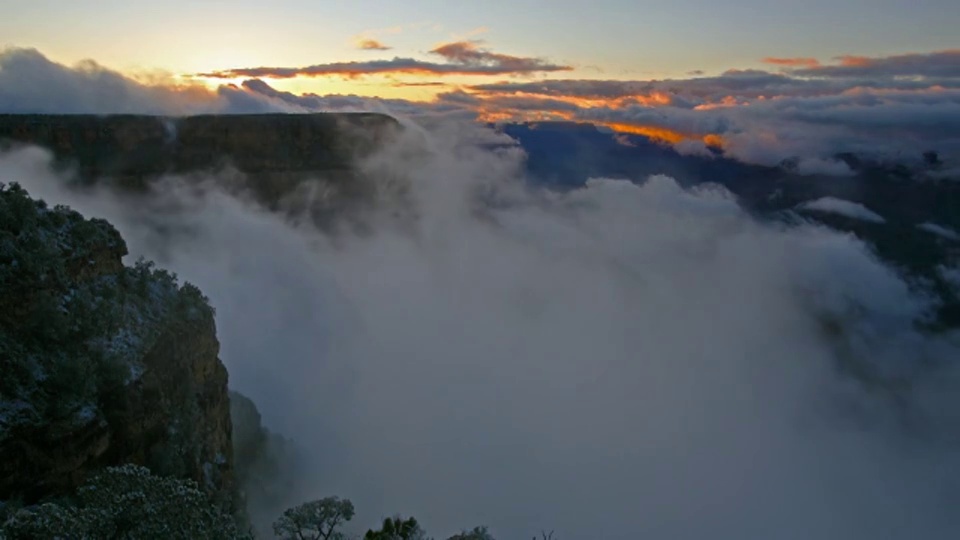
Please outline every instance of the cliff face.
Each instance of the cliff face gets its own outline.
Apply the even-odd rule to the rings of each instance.
[[[18,499],[28,503],[73,490],[93,469],[127,462],[147,466],[157,474],[195,479],[226,508],[232,508],[234,488],[230,413],[226,371],[220,360],[212,310],[195,286],[178,284],[175,277],[144,262],[125,268],[120,258],[127,253],[124,241],[107,221],[87,220],[67,208],[52,208],[32,199],[18,186],[0,187],[0,374],[0,500]]]
[[[304,179],[321,178],[327,185],[338,188],[346,198],[362,194],[362,186],[352,169],[355,159],[369,153],[400,127],[396,120],[386,115],[362,113],[342,114],[327,113],[302,115],[269,114],[255,115],[200,116],[177,118],[123,115],[111,116],[73,115],[0,115],[0,148],[23,144],[36,145],[51,149],[61,167],[74,169],[83,182],[110,180],[122,188],[141,189],[161,175],[218,170],[230,165],[245,174],[246,185],[263,203],[272,204]]]
[[[308,492],[308,488],[300,471],[303,457],[292,442],[264,427],[258,410],[250,399],[236,392],[230,392],[231,417],[233,424],[233,444],[237,484],[247,508],[247,516],[252,526],[265,536],[270,536],[272,523],[291,503],[291,494]]]

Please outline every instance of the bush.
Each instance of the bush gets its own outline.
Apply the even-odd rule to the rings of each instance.
[[[78,490],[73,504],[60,504],[50,503],[17,511],[4,523],[2,530],[8,540],[23,540],[43,538],[97,539],[118,538],[133,540],[139,539],[230,540],[246,539],[250,536],[238,531],[231,517],[220,513],[194,482],[151,475],[148,469],[131,464],[107,469],[94,477]]]

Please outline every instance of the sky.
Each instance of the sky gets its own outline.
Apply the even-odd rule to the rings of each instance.
[[[812,0],[805,2],[738,0],[719,3],[702,0],[666,2],[604,0],[588,3],[570,0],[458,3],[427,1],[398,3],[287,1],[264,3],[247,1],[151,2],[108,0],[80,2],[0,0],[0,112],[142,113],[176,115],[197,113],[375,111],[401,116],[441,116],[489,122],[560,120],[586,122],[668,143],[684,154],[723,155],[751,164],[776,165],[787,159],[799,160],[803,171],[849,174],[834,158],[844,152],[918,160],[926,152],[935,151],[950,171],[960,167],[960,2],[945,0]]]
[[[960,45],[956,35],[960,4],[947,0],[812,0],[808,2],[741,0],[719,3],[706,0],[650,1],[604,0],[589,3],[575,0],[457,3],[430,1],[387,3],[365,0],[351,2],[288,0],[275,2],[174,0],[162,3],[125,0],[93,0],[73,2],[46,0],[27,2],[0,0],[0,45],[39,48],[53,59],[71,64],[88,57],[122,72],[153,70],[186,73],[265,65],[288,66],[395,57],[422,57],[438,44],[469,39],[482,39],[499,53],[545,58],[575,68],[566,74],[578,78],[650,78],[679,77],[697,69],[713,74],[732,68],[756,67],[763,57],[813,57],[825,60],[847,54],[871,56],[950,49]],[[374,39],[392,48],[384,51],[356,49],[357,39]],[[326,81],[314,81],[302,87],[323,93]]]

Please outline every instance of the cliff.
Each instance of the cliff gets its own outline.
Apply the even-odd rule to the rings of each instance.
[[[141,261],[129,268],[120,261],[128,249],[117,231],[105,220],[88,220],[65,207],[50,208],[15,185],[0,187],[0,374],[0,500],[17,500],[27,503],[70,492],[93,471],[107,465],[126,463],[145,465],[155,473],[195,480],[225,508],[233,509],[234,480],[227,373],[218,356],[213,310],[196,287],[179,284],[174,276]]]
[[[336,193],[337,204],[363,197],[369,188],[359,179],[354,166],[355,161],[377,148],[385,138],[394,135],[401,126],[390,116],[368,113],[323,113],[298,115],[276,114],[242,115],[214,115],[173,118],[129,115],[98,116],[86,115],[0,115],[0,150],[19,145],[37,145],[51,150],[59,167],[76,173],[82,182],[110,182],[124,189],[141,190],[158,177],[169,174],[184,175],[234,168],[243,174],[242,187],[247,188],[262,202],[271,207],[303,181],[322,179],[327,190]]]

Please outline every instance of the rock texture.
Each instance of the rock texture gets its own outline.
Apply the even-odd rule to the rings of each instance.
[[[227,373],[217,354],[219,350],[212,309],[195,286],[178,284],[175,277],[144,262],[126,268],[120,259],[128,252],[122,238],[108,222],[87,219],[64,207],[49,208],[16,186],[0,186],[0,374],[0,500],[17,500],[28,503],[72,491],[94,470],[109,465],[128,463],[148,466],[154,473],[193,479],[202,486],[226,509],[233,509],[235,493]]]

